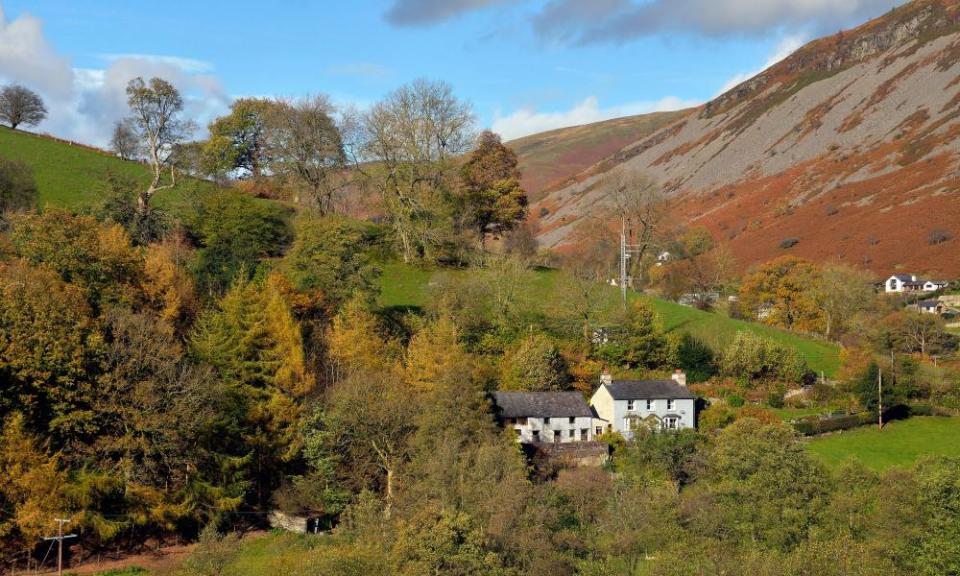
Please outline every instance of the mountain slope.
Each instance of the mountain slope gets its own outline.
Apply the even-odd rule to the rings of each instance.
[[[900,270],[960,276],[960,241],[943,237],[960,236],[960,0],[916,0],[856,29],[810,43],[780,63],[641,141],[625,147],[598,167],[577,174],[574,183],[550,192],[534,208],[535,214],[550,212],[539,221],[541,243],[552,248],[569,244],[573,230],[585,215],[602,213],[606,207],[599,177],[612,169],[643,172],[656,179],[675,200],[675,215],[680,222],[704,225],[729,243],[742,267],[784,254],[780,243],[790,237],[800,241],[789,252],[823,261],[839,259],[868,267],[879,274]]]
[[[523,185],[532,201],[537,201],[548,191],[566,184],[569,179],[625,147],[649,136],[687,113],[683,111],[654,113],[620,118],[584,125],[558,129],[517,139],[507,143],[518,155],[523,176]]]

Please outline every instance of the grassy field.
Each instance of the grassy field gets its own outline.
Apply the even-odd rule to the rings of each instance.
[[[33,169],[39,192],[39,203],[41,207],[51,205],[76,210],[96,206],[103,196],[105,176],[109,174],[131,179],[144,185],[149,182],[148,168],[140,163],[127,161],[81,146],[77,146],[42,136],[0,127],[0,156],[24,162]],[[213,185],[203,181],[184,179],[176,190],[158,193],[155,200],[156,206],[175,212],[182,207],[186,194],[192,191],[204,191],[213,190]]]
[[[960,456],[960,418],[926,417],[915,417],[908,420],[891,422],[881,432],[874,426],[860,428],[811,440],[808,445],[809,452],[831,467],[837,467],[854,457],[870,469],[883,470],[891,467],[908,466],[924,455]]]
[[[837,346],[826,342],[806,338],[767,326],[730,318],[722,313],[709,313],[664,300],[648,299],[658,313],[666,329],[688,332],[716,350],[721,349],[734,338],[738,331],[749,331],[794,348],[805,358],[813,370],[822,371],[828,376],[834,375],[839,368],[839,350]],[[380,305],[386,307],[422,307],[428,302],[430,282],[441,274],[469,274],[469,271],[450,271],[426,270],[401,264],[388,264],[382,267]],[[555,301],[555,295],[562,272],[548,270],[535,272],[533,281],[529,289],[532,303],[545,303]],[[608,293],[608,306],[617,306],[619,292],[611,287]],[[635,293],[632,298],[647,298]]]

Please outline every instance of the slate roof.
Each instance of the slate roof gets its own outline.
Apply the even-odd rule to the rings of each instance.
[[[498,416],[502,418],[545,417],[592,417],[593,413],[580,392],[496,392],[492,394]]]
[[[917,306],[920,308],[925,308],[929,309],[936,308],[940,305],[940,300],[926,300],[918,302]]]
[[[896,274],[892,276],[900,281],[909,282],[913,281],[913,277],[910,275],[900,274]]]
[[[694,399],[695,397],[687,387],[683,386],[672,380],[616,380],[606,385],[612,397],[616,400],[670,399]]]

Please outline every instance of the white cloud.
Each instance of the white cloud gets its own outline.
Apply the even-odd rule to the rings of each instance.
[[[576,104],[570,110],[555,112],[542,112],[531,108],[519,109],[506,116],[496,113],[491,129],[499,134],[507,141],[524,136],[544,132],[555,129],[592,123],[614,118],[655,112],[677,110],[698,105],[699,102],[684,100],[670,96],[657,101],[642,101],[606,108],[602,108],[597,97],[591,96]]]
[[[109,62],[114,62],[120,60],[134,60],[164,63],[189,73],[199,73],[212,71],[214,67],[212,63],[200,60],[175,56],[143,54],[102,54],[100,57]]]
[[[721,89],[717,92],[716,96],[723,94],[764,71],[783,60],[789,56],[804,45],[807,41],[805,36],[801,34],[784,37],[777,46],[774,51],[762,67],[756,70],[738,73],[725,82]]]
[[[36,129],[80,142],[103,146],[107,143],[114,122],[127,114],[126,91],[127,82],[136,77],[161,77],[176,85],[184,96],[186,116],[202,126],[227,109],[231,100],[216,77],[205,73],[212,70],[212,64],[182,57],[135,54],[103,55],[107,65],[101,69],[72,67],[70,59],[56,52],[44,36],[42,21],[26,13],[11,21],[7,21],[0,6],[0,83],[17,82],[37,91],[46,101],[50,116]]]

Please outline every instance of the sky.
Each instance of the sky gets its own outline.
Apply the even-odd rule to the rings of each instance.
[[[419,78],[450,82],[456,95],[473,104],[479,127],[495,129],[507,140],[532,133],[627,115],[681,108],[705,102],[788,55],[808,40],[844,29],[891,10],[900,0],[277,0],[271,3],[249,0],[0,0],[0,83],[18,82],[37,91],[46,99],[51,115],[36,130],[86,143],[105,145],[114,122],[126,115],[124,88],[131,78],[159,76],[174,82],[187,98],[186,113],[201,126],[227,110],[232,99],[245,96],[294,98],[323,92],[343,106],[367,107],[402,85]]]

